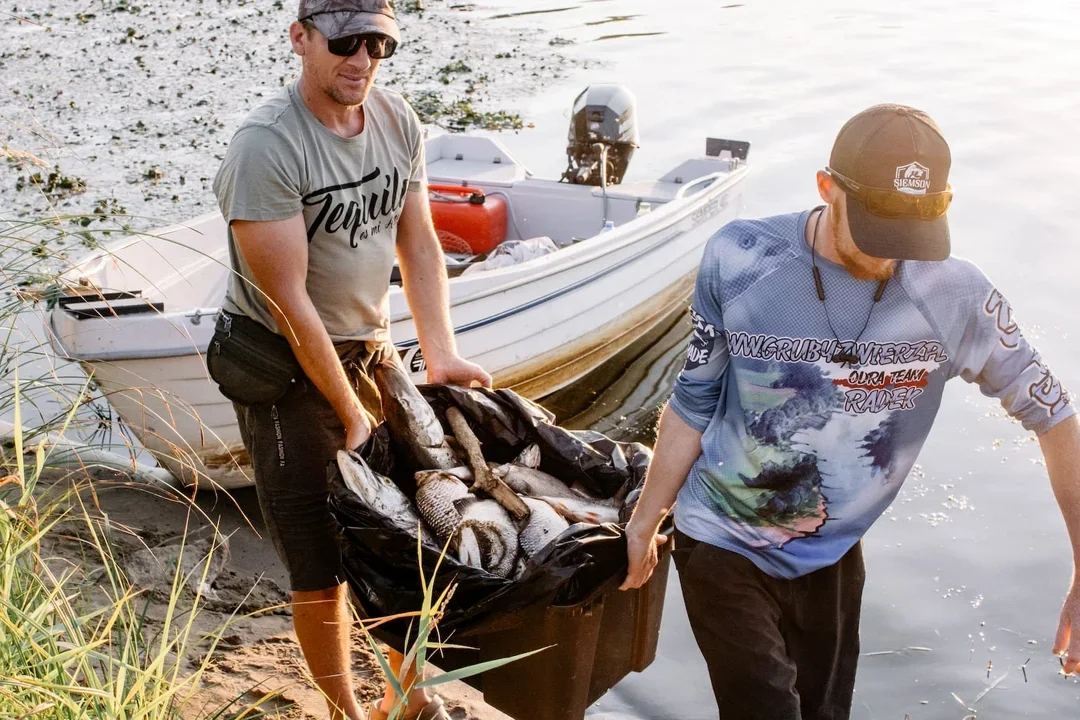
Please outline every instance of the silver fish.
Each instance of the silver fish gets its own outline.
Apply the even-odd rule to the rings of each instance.
[[[425,470],[417,471],[414,475],[415,479],[418,484],[429,476],[440,475],[449,475],[465,483],[470,484],[474,481],[471,469],[465,466],[455,467],[456,468],[443,469]]]
[[[513,462],[516,464],[532,468],[538,468],[540,464],[541,458],[540,448],[538,444],[532,443],[523,450]]]
[[[535,497],[545,496],[554,497],[579,498],[580,496],[558,478],[537,469],[513,463],[493,467],[494,474],[501,479],[512,489],[520,495]]]
[[[457,508],[463,519],[459,531],[458,555],[461,563],[477,567],[505,578],[512,577],[518,555],[518,533],[511,517],[499,503],[493,500],[479,500],[471,497],[456,501]]]
[[[416,473],[417,490],[416,495],[416,505],[421,515],[443,544],[457,533],[463,519],[454,505],[455,501],[472,496],[467,487],[462,481],[447,471],[424,471]],[[456,541],[452,541],[451,548],[456,548]]]
[[[444,431],[434,411],[404,371],[394,362],[380,362],[375,367],[374,376],[381,395],[383,412],[389,427],[392,438],[400,445],[406,447],[417,469],[450,469],[462,464],[448,444]]]
[[[502,480],[511,468],[523,468],[528,470],[537,468],[540,462],[539,445],[533,444],[522,451],[512,463],[501,464],[488,461],[487,465],[496,476]],[[474,480],[471,468],[467,466],[460,466],[455,468],[419,471],[416,474],[418,482],[421,475],[427,473],[445,472],[453,475],[464,482],[471,484]],[[448,441],[453,440],[452,436],[448,436]]]
[[[531,558],[550,544],[557,537],[569,527],[569,523],[548,503],[534,498],[524,497],[522,499],[530,509],[530,516],[526,525],[519,535],[520,548],[524,557]]]
[[[421,519],[406,495],[388,478],[374,472],[359,455],[351,451],[340,450],[337,454],[337,463],[347,488],[361,499],[370,509],[388,519],[396,527],[415,536],[419,527],[422,541],[435,547],[439,545],[428,528],[423,525]]]
[[[596,524],[619,522],[619,505],[609,501],[599,501],[579,496],[567,497],[540,496],[536,499],[543,501],[548,504],[571,523],[582,522]]]

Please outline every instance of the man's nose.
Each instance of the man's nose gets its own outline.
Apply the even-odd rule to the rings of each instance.
[[[356,53],[347,59],[347,62],[350,66],[360,70],[366,70],[371,67],[372,61],[368,53],[366,42],[361,42],[360,47]]]

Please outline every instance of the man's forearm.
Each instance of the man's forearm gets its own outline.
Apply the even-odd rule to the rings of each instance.
[[[448,305],[448,280],[442,250],[433,231],[429,231],[430,237],[407,243],[399,243],[398,253],[404,293],[412,314],[419,341],[428,362],[457,354]],[[429,234],[421,228],[420,233]]]
[[[665,407],[661,414],[653,458],[649,466],[643,491],[627,528],[627,532],[640,535],[644,537],[653,535],[674,504],[678,494],[700,454],[702,433],[691,427],[669,407]]]
[[[1065,522],[1073,550],[1074,567],[1080,576],[1080,423],[1076,415],[1061,422],[1039,437],[1040,445],[1044,456],[1051,485]]]
[[[289,341],[296,357],[307,376],[327,399],[344,425],[348,427],[364,416],[362,406],[345,373],[332,342],[312,302],[306,294],[297,293],[295,297],[278,298],[278,307],[270,303],[271,312],[279,328]]]

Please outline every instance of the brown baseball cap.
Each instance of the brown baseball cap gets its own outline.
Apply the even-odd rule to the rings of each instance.
[[[401,42],[400,33],[393,10],[389,0],[300,0],[297,20],[311,20],[322,34],[329,40],[362,33],[379,33],[393,38],[397,42]]]
[[[831,153],[829,169],[878,195],[878,199],[902,207],[914,198],[946,192],[951,162],[950,150],[939,127],[925,112],[903,105],[881,104],[866,109],[849,120],[840,130]],[[950,256],[950,235],[946,214],[927,220],[913,213],[897,217],[884,217],[874,212],[848,192],[847,212],[850,231],[855,243],[862,252],[875,257],[905,260],[944,260]]]

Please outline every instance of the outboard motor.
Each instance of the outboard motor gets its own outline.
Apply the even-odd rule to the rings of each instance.
[[[575,99],[568,139],[568,167],[561,179],[574,184],[585,184],[603,187],[620,183],[624,176],[635,148],[639,146],[635,98],[626,87],[616,84],[602,84],[588,87]]]

